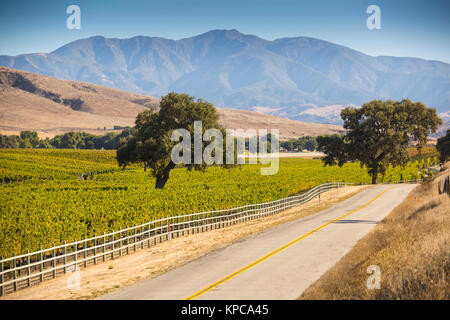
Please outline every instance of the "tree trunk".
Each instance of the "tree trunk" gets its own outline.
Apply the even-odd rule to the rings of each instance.
[[[377,184],[378,182],[378,172],[376,172],[372,174],[372,184]]]
[[[175,162],[174,164],[171,160],[168,165],[164,168],[162,174],[158,175],[156,178],[155,190],[156,189],[163,189],[164,185],[165,185],[169,178],[169,174],[171,169],[175,168]]]

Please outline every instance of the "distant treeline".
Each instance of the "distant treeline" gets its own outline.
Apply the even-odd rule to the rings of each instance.
[[[47,148],[70,149],[101,149],[112,150],[117,149],[120,139],[133,134],[133,128],[125,126],[121,133],[108,132],[103,135],[96,135],[84,132],[70,132],[50,138],[40,139],[36,131],[21,131],[19,135],[0,135],[0,148]],[[304,150],[313,151],[318,150],[318,137],[309,136],[305,136],[295,139],[291,139],[287,141],[280,142],[280,146],[282,150],[291,151],[300,151]],[[267,151],[272,153],[271,142],[271,134],[266,135],[262,139],[267,141]],[[249,146],[249,139],[245,138],[245,149],[248,150]]]
[[[316,137],[310,136],[305,136],[296,139],[292,139],[280,143],[280,146],[287,151],[300,151],[304,150],[313,151],[317,150],[318,146],[317,140]]]
[[[120,139],[132,134],[132,128],[128,128],[119,133],[110,132],[100,136],[83,132],[70,132],[50,138],[41,139],[40,140],[36,131],[21,131],[19,135],[0,135],[0,148],[39,148],[82,149],[116,149]]]
[[[124,127],[121,133],[110,132],[103,135],[96,135],[84,132],[70,132],[50,138],[40,139],[36,131],[21,131],[19,135],[0,135],[0,148],[48,148],[71,149],[105,149],[110,150],[117,149],[120,139],[133,134],[133,128],[129,127]],[[308,136],[292,139],[280,143],[280,147],[287,151],[300,151],[304,150],[313,151],[318,149],[318,145],[316,137]],[[267,151],[271,153],[271,139],[270,134],[261,138],[267,142]],[[248,150],[249,146],[249,139],[245,138],[245,149]]]

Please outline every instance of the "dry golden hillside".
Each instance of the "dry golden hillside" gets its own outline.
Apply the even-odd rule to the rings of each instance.
[[[70,131],[85,131],[99,134],[104,133],[104,126],[110,131],[115,125],[126,126],[133,126],[137,114],[147,108],[158,107],[159,99],[154,97],[113,89],[98,85],[76,81],[62,80],[29,72],[4,67],[0,67],[0,132],[4,134],[16,134],[22,130],[37,130],[42,137],[51,136]],[[294,138],[304,135],[317,135],[334,133],[342,131],[342,127],[331,125],[306,123],[250,111],[218,108],[221,123],[227,128],[258,129],[280,129],[280,139]]]
[[[226,128],[235,129],[243,128],[244,129],[250,128],[255,129],[279,129],[281,139],[297,138],[301,136],[308,135],[315,136],[327,134],[339,133],[344,131],[342,127],[336,125],[312,123],[303,122],[260,113],[252,111],[232,109],[217,108],[221,120],[220,121]]]

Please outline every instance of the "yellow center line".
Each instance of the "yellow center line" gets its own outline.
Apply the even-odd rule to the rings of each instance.
[[[291,246],[314,233],[324,228],[329,225],[346,217],[353,213],[366,207],[372,203],[385,193],[395,187],[392,187],[385,190],[378,195],[370,201],[362,206],[339,217],[328,222],[297,238],[275,250],[267,254],[259,259],[227,276],[195,293],[184,299],[185,300],[192,300],[202,295],[216,287],[244,272],[249,269]]]

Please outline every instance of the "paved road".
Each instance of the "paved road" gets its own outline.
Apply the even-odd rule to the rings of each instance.
[[[101,297],[100,299],[227,299],[233,300],[250,299],[295,299],[352,248],[356,243],[362,237],[397,206],[416,185],[380,185],[369,188],[346,200],[328,209],[298,220],[287,222],[213,252],[156,278],[143,281]]]

